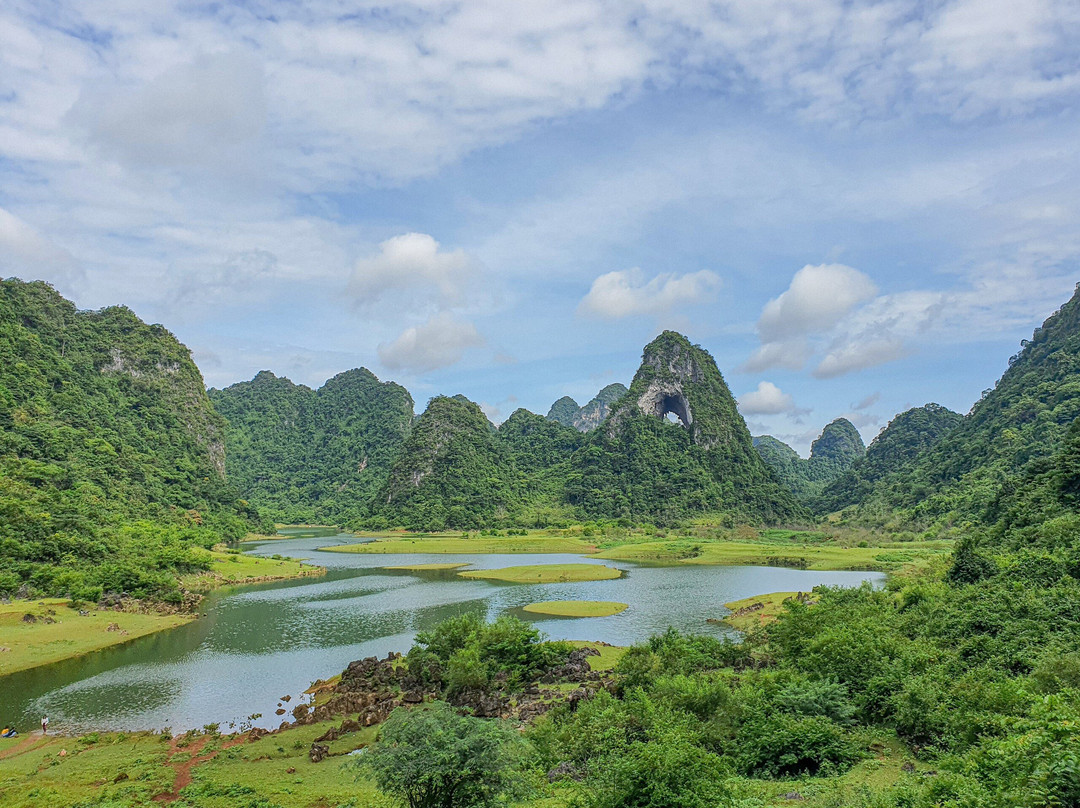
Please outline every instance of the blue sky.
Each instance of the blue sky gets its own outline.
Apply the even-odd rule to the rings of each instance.
[[[869,440],[897,411],[933,400],[964,412],[1000,375],[1020,340],[1072,294],[1080,251],[1080,9],[1075,2],[761,0],[757,2],[601,2],[247,3],[14,2],[0,10],[0,274],[48,280],[86,309],[123,302],[147,320],[162,322],[190,347],[210,386],[224,386],[266,369],[316,387],[336,372],[361,365],[409,387],[420,409],[432,394],[462,392],[499,421],[520,405],[541,413],[562,394],[585,401],[611,381],[630,382],[644,344],[665,327],[682,331],[713,353],[754,433],[771,432],[804,452],[826,422],[846,414]]]

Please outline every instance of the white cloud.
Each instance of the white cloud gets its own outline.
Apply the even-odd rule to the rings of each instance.
[[[388,369],[394,371],[400,370],[413,373],[424,373],[453,365],[460,361],[467,349],[484,344],[483,340],[472,323],[455,320],[449,313],[438,313],[422,325],[407,328],[392,342],[378,344],[379,361]]]
[[[0,277],[15,275],[28,279],[46,279],[60,282],[66,285],[82,277],[82,271],[70,252],[53,244],[34,228],[4,208],[0,208]]]
[[[754,391],[746,393],[739,397],[738,401],[740,412],[746,415],[772,415],[795,411],[796,409],[793,397],[789,394],[784,393],[773,383],[763,380]]]
[[[356,261],[349,287],[350,292],[361,305],[377,303],[390,291],[407,291],[412,298],[434,294],[442,305],[457,303],[461,299],[463,286],[472,279],[474,271],[473,263],[463,250],[444,251],[432,236],[420,233],[406,233],[381,242],[378,255]]]
[[[207,167],[217,171],[233,170],[249,156],[266,123],[267,111],[262,64],[255,56],[243,52],[199,56],[193,61],[168,68],[147,83],[134,87],[88,88],[70,112],[71,123],[88,131],[94,145],[107,155],[140,167]]]
[[[665,314],[678,307],[710,302],[715,299],[715,295],[721,284],[721,278],[709,269],[683,275],[663,273],[647,280],[639,267],[622,271],[613,271],[597,277],[579,306],[579,312],[594,314],[606,319],[616,319],[628,316],[647,314]]]
[[[902,341],[895,338],[882,338],[863,341],[853,340],[844,343],[828,353],[813,371],[813,375],[818,378],[826,379],[893,361],[904,356],[907,351]]]
[[[758,331],[764,343],[777,342],[830,330],[855,306],[873,297],[877,292],[877,287],[867,275],[850,267],[838,264],[805,266],[795,274],[788,289],[765,305],[758,323]]]
[[[802,369],[811,352],[810,348],[806,340],[791,340],[780,342],[772,342],[761,345],[740,368],[743,372],[754,373],[773,368],[784,368],[794,370]]]

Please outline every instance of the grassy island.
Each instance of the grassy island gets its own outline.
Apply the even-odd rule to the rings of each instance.
[[[397,536],[381,538],[368,542],[324,547],[319,550],[348,553],[399,554],[421,553],[444,554],[557,553],[595,553],[598,547],[586,541],[571,537],[539,534],[523,536],[461,538],[445,537],[413,537]]]
[[[618,602],[571,600],[562,601],[546,601],[529,604],[523,607],[525,612],[548,615],[572,617],[603,617],[617,614],[628,608],[627,604]]]
[[[608,580],[621,577],[622,571],[615,568],[594,564],[547,564],[518,566],[489,570],[471,570],[458,573],[462,577],[502,581],[516,583],[552,583]]]

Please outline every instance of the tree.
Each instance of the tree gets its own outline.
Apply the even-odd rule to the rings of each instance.
[[[435,702],[422,709],[397,708],[381,728],[379,740],[367,759],[379,788],[411,808],[465,808],[490,805],[501,795],[510,789],[515,779],[513,753],[522,743],[516,734],[498,722],[461,715],[445,702]]]

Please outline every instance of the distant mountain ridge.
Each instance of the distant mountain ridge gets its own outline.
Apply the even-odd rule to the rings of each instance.
[[[628,389],[620,383],[613,383],[601,389],[597,395],[586,404],[580,407],[573,398],[566,396],[554,402],[546,417],[552,420],[582,432],[587,432],[597,428],[604,420],[615,402],[627,394]]]
[[[784,485],[803,502],[808,502],[818,495],[828,483],[840,476],[865,454],[866,449],[858,430],[846,418],[837,418],[825,427],[819,437],[813,442],[809,459],[803,459],[790,447],[773,437],[768,435],[752,438],[754,447]]]
[[[732,518],[772,521],[796,518],[804,513],[790,493],[782,488],[752,446],[751,437],[728,388],[711,355],[679,334],[667,330],[645,347],[639,368],[628,391],[613,406],[600,428],[589,434],[584,446],[571,457],[572,473],[566,484],[567,501],[587,514],[671,523],[698,513],[725,512]],[[669,413],[678,419],[678,424],[667,421]]]
[[[859,509],[854,518],[870,523],[904,524],[938,533],[965,522],[988,524],[996,520],[1000,498],[1063,447],[1068,430],[1080,414],[1080,285],[1077,292],[1035,331],[1031,339],[1023,341],[1021,351],[1009,360],[1009,366],[997,383],[950,429],[900,468],[893,470],[848,497]],[[825,508],[842,500],[829,500]]]

